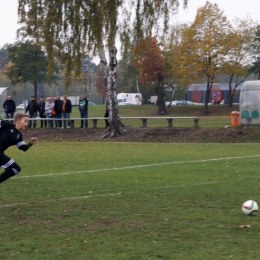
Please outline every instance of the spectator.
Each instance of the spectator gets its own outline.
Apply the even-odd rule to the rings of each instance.
[[[46,118],[45,107],[45,103],[43,98],[40,98],[40,100],[38,108],[40,118],[46,119],[44,118]],[[40,120],[41,124],[40,128],[43,128],[43,124],[44,125],[46,129],[47,125],[47,121],[45,120],[41,120],[41,122]]]
[[[13,101],[11,96],[8,96],[6,101],[3,103],[3,107],[6,115],[7,120],[9,118],[13,118],[14,114],[16,110],[16,105],[14,101]]]
[[[84,118],[88,118],[88,101],[85,94],[81,94],[80,97],[79,104],[79,108],[80,116],[82,119]],[[84,121],[85,121],[85,126],[87,129],[88,125],[88,120],[83,120],[81,120],[81,124],[80,128],[83,128],[84,126]]]
[[[63,119],[64,125],[64,127],[65,129],[67,125],[67,128],[70,128],[70,114],[72,110],[72,107],[71,102],[67,97],[66,95],[62,96],[64,97],[62,105],[62,116],[64,120]],[[67,124],[67,118],[68,120],[68,127]]]
[[[52,113],[54,109],[54,105],[53,98],[48,98],[46,99],[45,110],[48,118],[53,119],[53,115]],[[53,125],[53,120],[49,120],[49,125],[52,129]]]
[[[36,118],[38,110],[38,104],[35,100],[35,96],[31,96],[31,98],[30,102],[29,102],[25,112],[28,112],[29,110],[29,119],[34,118]],[[29,121],[28,128],[31,128],[32,123],[32,119],[31,121],[30,119]],[[33,126],[35,129],[36,125],[36,120],[33,120],[35,122],[33,122]]]
[[[60,120],[61,119],[62,115],[62,105],[63,103],[61,99],[60,101],[60,97],[59,94],[56,98],[56,100],[54,102],[54,110],[56,113],[55,118],[60,119],[58,120],[55,120],[55,124],[56,128],[62,128],[62,120]]]

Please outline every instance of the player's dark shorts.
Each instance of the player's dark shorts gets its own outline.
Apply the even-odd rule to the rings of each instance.
[[[15,162],[15,161],[4,154],[0,154],[0,167],[4,170],[9,169],[7,168],[11,168],[15,174],[18,174],[19,173],[21,169],[19,165],[16,163]]]

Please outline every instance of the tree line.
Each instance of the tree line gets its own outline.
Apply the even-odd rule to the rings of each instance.
[[[87,56],[98,56],[100,60],[100,71],[96,73],[96,85],[102,95],[106,97],[109,110],[110,124],[109,134],[110,138],[122,132],[118,107],[116,101],[116,97],[119,87],[126,92],[127,88],[135,89],[139,86],[142,92],[149,89],[158,96],[158,114],[162,115],[167,113],[165,106],[165,89],[170,87],[177,93],[179,89],[194,83],[206,82],[207,88],[203,114],[208,114],[208,102],[214,83],[222,81],[228,82],[230,94],[230,105],[232,105],[232,98],[235,94],[237,86],[250,78],[259,78],[260,72],[260,58],[259,54],[260,26],[249,17],[229,21],[217,4],[207,1],[205,5],[198,9],[194,21],[189,24],[180,24],[170,25],[170,18],[179,7],[179,0],[138,0],[134,2],[126,0],[109,1],[99,0],[94,1],[58,0],[20,0],[18,10],[21,26],[18,33],[23,41],[29,39],[31,44],[37,46],[38,50],[31,58],[45,58],[40,67],[32,66],[36,74],[44,78],[46,84],[56,84],[57,69],[62,70],[68,88],[74,78],[81,78],[84,71],[83,59]],[[5,71],[6,75],[11,79],[13,84],[20,83],[16,80],[11,78],[15,73],[10,72],[15,63],[15,56],[9,56],[12,63]],[[121,58],[118,62],[116,42],[121,42]],[[188,5],[187,1],[183,1],[184,6]],[[24,71],[24,75],[28,76],[28,71]],[[10,46],[9,54],[14,46]],[[41,66],[45,67],[44,73]],[[32,81],[37,82],[32,76]]]

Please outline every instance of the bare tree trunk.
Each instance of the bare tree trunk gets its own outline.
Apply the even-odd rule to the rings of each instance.
[[[166,114],[165,101],[163,87],[163,79],[164,79],[162,75],[160,73],[158,76],[158,89],[157,87],[158,94],[157,92],[158,96],[157,102],[158,106],[158,113],[159,115],[163,115]]]
[[[116,97],[117,97],[116,88],[116,71],[117,61],[116,57],[117,51],[116,47],[114,46],[110,49],[109,56],[109,64],[108,66],[107,61],[105,55],[104,46],[102,46],[99,50],[99,56],[101,61],[101,65],[107,89],[108,106],[109,116],[109,132],[101,138],[103,138],[108,137],[109,139],[113,137],[115,137],[119,134],[123,134],[122,128],[123,124],[121,123]]]
[[[231,86],[234,75],[235,74],[232,74],[229,81],[229,106],[232,106],[233,101],[232,100],[232,86]]]
[[[141,105],[142,103],[142,98],[140,94],[140,91],[138,82],[138,78],[136,76],[136,85],[139,96],[141,100]]]
[[[243,79],[238,82],[238,77],[237,75],[235,85],[233,91],[232,90],[232,82],[234,77],[233,73],[231,76],[229,82],[229,95],[230,99],[229,102],[229,106],[232,106],[233,104],[233,102],[235,95],[237,87],[244,82],[251,73],[249,71],[244,77]]]
[[[212,83],[210,87],[210,84],[209,79],[207,83],[207,88],[205,97],[204,110],[203,115],[208,115],[209,113],[208,107],[209,99],[211,91]]]
[[[173,90],[171,97],[170,102],[168,106],[169,109],[171,106],[171,104],[173,100],[176,89],[177,86],[176,85],[172,86],[174,87]]]

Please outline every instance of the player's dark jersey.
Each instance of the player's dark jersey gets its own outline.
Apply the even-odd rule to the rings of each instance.
[[[0,120],[0,153],[2,153],[9,147],[15,145],[21,150],[25,151],[29,149],[31,145],[29,144],[26,145],[23,139],[21,132],[15,128],[15,125],[8,121],[2,120]]]

